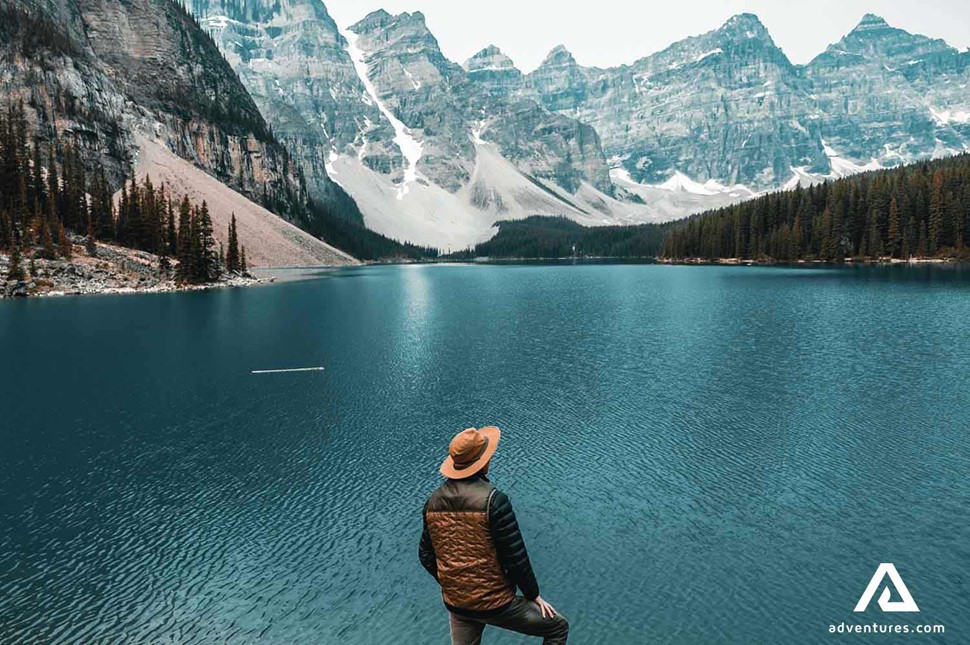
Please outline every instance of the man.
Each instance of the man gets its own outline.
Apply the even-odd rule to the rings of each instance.
[[[430,497],[424,508],[424,525],[419,548],[420,563],[440,584],[444,602],[450,613],[452,645],[480,645],[485,626],[491,625],[529,635],[544,637],[543,645],[564,645],[567,639],[568,622],[539,595],[539,589],[509,498],[492,485],[486,476],[501,435],[500,429],[493,427],[467,429],[455,436],[440,471],[447,479]],[[522,597],[515,594],[516,587],[523,593]]]

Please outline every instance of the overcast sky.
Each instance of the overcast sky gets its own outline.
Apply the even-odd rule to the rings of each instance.
[[[340,27],[348,26],[379,7],[391,13],[422,11],[447,57],[460,63],[488,44],[498,45],[525,73],[535,68],[555,45],[564,44],[583,66],[611,66],[631,62],[683,38],[715,29],[733,14],[748,12],[757,14],[780,46],[794,63],[805,63],[852,29],[866,12],[879,14],[894,26],[941,39],[962,50],[970,46],[970,0],[812,0],[808,2],[787,2],[783,0],[665,0],[661,3],[644,0],[597,0],[590,2],[563,0],[488,0],[470,3],[466,0],[323,0]]]

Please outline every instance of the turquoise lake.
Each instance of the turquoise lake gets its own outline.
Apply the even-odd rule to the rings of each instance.
[[[504,432],[491,477],[514,503],[544,596],[571,620],[571,644],[902,642],[886,637],[829,635],[830,624],[944,624],[946,635],[910,635],[905,642],[970,643],[970,271],[953,268],[782,268],[633,265],[433,265],[373,267],[320,272],[307,279],[254,288],[190,293],[0,301],[0,643],[203,643],[446,644],[448,620],[435,584],[416,559],[423,501],[439,482],[437,469],[453,434],[470,425],[498,424]],[[893,562],[921,610],[916,614],[852,611],[879,564]],[[536,643],[508,633],[485,632],[488,644]],[[323,372],[253,375],[253,370],[322,366]]]

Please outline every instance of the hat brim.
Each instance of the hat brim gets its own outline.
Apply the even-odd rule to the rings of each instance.
[[[485,435],[488,440],[488,444],[482,455],[474,462],[470,465],[461,469],[457,469],[450,454],[444,461],[439,469],[442,475],[450,479],[466,479],[471,477],[480,472],[494,455],[501,437],[501,432],[499,428],[494,426],[480,428],[479,432]]]

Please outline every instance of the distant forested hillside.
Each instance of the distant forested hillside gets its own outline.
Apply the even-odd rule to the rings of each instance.
[[[803,189],[774,193],[730,207],[694,216],[683,221],[671,231],[663,248],[663,256],[674,260],[733,258],[776,261],[815,260],[838,262],[848,258],[968,257],[970,237],[970,155],[965,154],[949,158],[867,173]]]
[[[545,258],[552,259],[576,257],[643,258],[657,256],[663,245],[668,225],[654,225],[585,227],[569,219],[558,217],[533,216],[522,220],[498,222],[499,232],[491,239],[478,245],[472,250],[456,254],[450,257],[531,258]]]
[[[301,216],[298,223],[304,230],[360,260],[389,262],[407,260],[435,259],[438,255],[438,250],[393,240],[367,228],[361,223],[350,220],[335,213],[333,209],[310,200],[308,204],[305,217]]]

